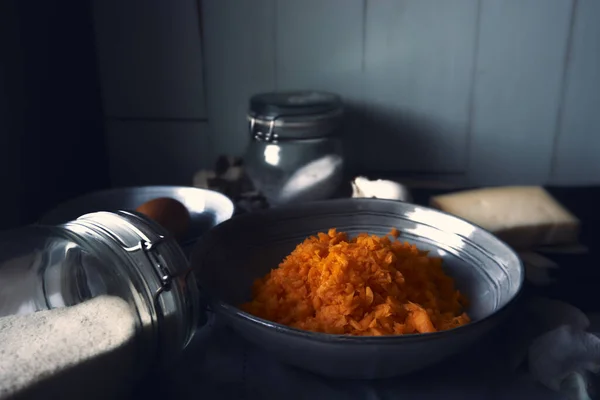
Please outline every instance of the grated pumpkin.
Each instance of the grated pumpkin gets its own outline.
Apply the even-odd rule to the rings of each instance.
[[[466,299],[455,287],[453,279],[445,274],[442,268],[442,259],[428,256],[428,252],[419,250],[415,245],[398,241],[399,232],[394,228],[388,236],[362,234],[350,240],[346,233],[331,229],[326,233],[320,233],[305,240],[273,270],[253,284],[253,299],[240,307],[245,311],[258,317],[292,327],[321,333],[374,336],[424,333],[450,329],[471,322],[464,310]]]

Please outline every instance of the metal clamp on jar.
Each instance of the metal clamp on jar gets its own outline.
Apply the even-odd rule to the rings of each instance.
[[[317,200],[329,198],[338,190],[343,178],[343,159],[340,129],[343,113],[343,107],[339,96],[330,93],[310,91],[280,92],[259,94],[251,97],[248,117],[251,140],[246,153],[245,160],[247,171],[255,186],[267,199],[271,205]]]

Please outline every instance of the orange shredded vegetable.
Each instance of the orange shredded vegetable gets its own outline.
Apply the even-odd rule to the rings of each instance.
[[[466,299],[455,287],[453,279],[443,272],[441,258],[430,257],[426,251],[421,251],[414,245],[398,241],[399,232],[394,228],[388,236],[362,234],[350,240],[346,234],[331,228],[327,234],[323,233],[308,238],[283,260],[280,265],[254,284],[252,301],[242,305],[243,310],[261,318],[293,327],[322,333],[376,336],[434,332],[449,329],[469,323],[470,319],[463,309],[466,305]]]

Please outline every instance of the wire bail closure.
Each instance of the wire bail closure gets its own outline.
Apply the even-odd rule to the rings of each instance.
[[[170,290],[174,278],[182,277],[185,281],[191,271],[191,267],[176,276],[170,272],[166,264],[161,261],[160,253],[157,248],[165,239],[165,236],[159,235],[156,241],[148,240],[140,240],[136,246],[128,247],[123,247],[125,251],[131,253],[141,251],[156,272],[161,284],[155,292],[153,301],[154,301],[155,306],[160,307],[159,297],[162,293]]]
[[[276,124],[276,119],[269,120],[267,124],[262,123],[257,121],[255,117],[247,116],[250,123],[250,130],[255,140],[273,143],[277,143],[278,138],[278,134],[274,132],[274,128]],[[264,132],[260,129],[254,132],[255,125],[268,125],[268,130]]]

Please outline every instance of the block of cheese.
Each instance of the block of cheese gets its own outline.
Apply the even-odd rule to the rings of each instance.
[[[521,249],[542,245],[552,245],[576,243],[578,240],[580,221],[559,203],[545,190],[541,187],[535,186],[512,186],[488,188],[459,192],[433,197],[431,201],[431,206],[469,221],[493,233],[510,245],[516,248]]]

